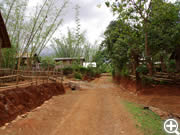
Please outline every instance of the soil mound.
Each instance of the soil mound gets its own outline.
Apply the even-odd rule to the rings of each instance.
[[[0,93],[0,126],[1,126],[10,121],[16,118],[17,116],[29,111],[39,106],[44,103],[44,101],[48,100],[53,96],[54,96],[66,93],[62,84],[54,83],[50,83],[52,84],[44,84],[37,86],[32,86],[25,88],[18,88],[10,90],[2,91]]]

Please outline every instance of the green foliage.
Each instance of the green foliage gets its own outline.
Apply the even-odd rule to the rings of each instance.
[[[142,106],[132,103],[128,102],[124,102],[125,107],[127,108],[130,113],[134,116],[134,118],[138,124],[137,123],[137,128],[138,128],[146,135],[164,135],[166,134],[163,128],[163,120],[157,115],[153,112],[149,110],[144,110]]]
[[[146,65],[143,64],[139,66],[136,68],[136,71],[144,75],[146,75],[148,73],[148,69]]]
[[[82,74],[77,72],[74,73],[74,78],[81,80],[82,80]]]
[[[123,67],[121,71],[120,70],[120,75],[124,77],[128,77],[130,73],[129,72],[129,71],[127,67]]]
[[[15,68],[16,63],[17,65],[16,54],[16,49],[14,45],[11,46],[13,47],[6,49],[2,49],[3,63],[2,67],[3,65],[3,68]]]
[[[57,4],[55,1],[51,0],[44,0],[33,7],[30,8],[35,9],[33,12],[29,12],[29,8],[28,6],[29,1],[27,0],[3,0],[1,1],[0,2],[0,7],[3,18],[7,28],[11,43],[15,50],[16,54],[22,55],[22,57],[24,53],[31,53],[32,57],[36,52],[39,55],[49,42],[54,34],[62,23],[63,18],[62,20],[61,16],[69,1],[65,0],[60,4]],[[11,65],[15,59],[16,55],[11,59],[9,59],[7,55],[4,55],[4,62],[6,67],[12,67]],[[6,54],[9,52],[5,51]],[[6,64],[9,63],[11,64]]]
[[[168,84],[168,81],[160,80],[159,84],[161,85],[165,85]]]
[[[84,67],[79,67],[79,72],[83,74],[87,73],[87,71],[88,69]]]
[[[42,68],[48,69],[49,68],[54,68],[55,66],[55,62],[53,58],[53,57],[46,56],[41,58]]]
[[[172,73],[175,72],[176,72],[176,61],[174,60],[170,60],[169,62],[168,60],[167,67],[168,72]]]
[[[64,75],[72,74],[74,71],[74,69],[72,67],[68,66],[69,67],[64,67],[62,70]]]
[[[180,22],[179,24],[180,16],[179,17],[180,9],[180,3],[176,1],[175,3],[162,0],[155,0],[143,1],[139,0],[135,1],[129,0],[111,0],[113,1],[107,0],[105,3],[107,7],[109,7],[112,9],[113,13],[118,15],[117,20],[111,22],[107,28],[104,34],[105,39],[103,41],[101,45],[101,53],[106,52],[106,62],[108,59],[111,63],[113,68],[113,74],[117,74],[122,76],[137,72],[136,73],[137,77],[140,75],[140,77],[149,73],[153,73],[149,71],[156,71],[153,69],[153,62],[161,62],[168,63],[167,66],[168,72],[175,72],[176,63],[171,62],[169,58],[175,50],[180,44],[179,35],[180,37]],[[146,82],[151,83],[151,80],[142,78]],[[163,64],[158,67],[163,67],[163,72],[166,68]],[[141,65],[138,68],[137,65]],[[99,54],[97,55],[103,56]]]
[[[151,77],[141,76],[141,81],[144,86],[152,84],[156,84],[158,83],[154,81]]]
[[[86,32],[81,32],[81,26],[79,16],[79,8],[80,8],[77,4],[75,8],[76,13],[75,18],[76,27],[73,29],[68,29],[67,35],[63,35],[62,37],[58,38],[54,38],[52,41],[52,48],[55,52],[55,56],[60,58],[61,57],[72,57],[70,58],[77,57],[83,57],[87,60],[85,61],[92,61],[92,58],[95,54],[98,48],[95,41],[94,45],[90,43],[86,37]]]
[[[89,68],[82,67],[81,65],[75,64],[74,65],[65,67],[62,69],[64,75],[73,74],[75,75],[73,76],[77,79],[81,79],[86,76],[87,77],[91,78],[99,76],[101,73],[99,69],[97,68],[87,67]]]
[[[87,76],[94,77],[97,75],[97,72],[95,68],[88,67],[86,73]]]

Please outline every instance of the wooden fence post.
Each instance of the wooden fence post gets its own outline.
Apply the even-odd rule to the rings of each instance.
[[[18,88],[19,80],[19,73],[17,71],[16,83],[16,88]]]
[[[36,81],[36,87],[37,85],[37,71],[35,71],[35,75]]]
[[[48,73],[47,83],[49,83],[49,70]]]
[[[33,86],[33,74],[32,76],[33,72],[28,72],[30,73],[31,81],[31,86]]]
[[[61,70],[61,85],[63,82],[63,70]]]

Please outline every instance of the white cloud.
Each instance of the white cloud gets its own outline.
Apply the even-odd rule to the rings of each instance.
[[[67,8],[64,12],[64,17],[63,15],[64,21],[64,23],[63,24],[55,34],[54,37],[58,37],[57,38],[61,36],[61,34],[66,34],[67,32],[67,27],[71,28],[75,28],[75,5],[77,4],[81,7],[80,10],[80,15],[81,31],[85,31],[87,32],[87,36],[90,42],[93,43],[94,43],[95,40],[101,40],[101,36],[102,34],[105,30],[108,25],[113,19],[114,18],[110,10],[110,9],[107,8],[104,3],[104,0],[70,0],[69,4]],[[32,8],[42,1],[43,0],[30,0],[29,4],[29,8]],[[62,1],[58,0],[56,0],[58,4],[62,3]],[[96,6],[99,4],[103,5],[99,8]]]
[[[61,33],[66,33],[67,31],[67,27],[73,28],[74,26],[75,28],[75,12],[74,8],[77,3],[81,8],[80,9],[81,31],[87,31],[87,36],[90,42],[93,43],[94,43],[95,40],[101,40],[101,38],[100,37],[105,30],[108,25],[113,19],[114,18],[110,10],[110,9],[107,8],[103,2],[103,0],[99,1],[95,0],[77,0],[75,3],[75,0],[71,0],[70,3],[69,7],[67,8],[65,13],[63,26],[61,26],[60,30],[62,30]],[[100,3],[102,4],[101,8],[99,8],[96,6]],[[55,35],[57,38],[59,34],[59,32],[58,31]]]

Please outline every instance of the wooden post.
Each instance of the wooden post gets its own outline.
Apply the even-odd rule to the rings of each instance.
[[[2,60],[2,50],[1,52],[2,46],[2,39],[0,37],[0,70],[1,68],[2,62],[1,64]]]
[[[50,83],[48,82],[49,80],[49,70],[48,73],[47,83]]]
[[[16,83],[16,88],[18,88],[19,80],[19,73],[17,71]]]
[[[35,72],[36,82],[36,87],[37,85],[37,71],[35,71],[36,73]]]
[[[56,70],[55,74],[56,84],[57,82],[57,72]]]
[[[0,81],[0,88],[2,84],[1,85],[2,78]]]
[[[61,85],[63,82],[63,70],[61,70]]]
[[[31,82],[31,86],[33,86],[33,80],[32,73],[34,72],[30,72]]]

